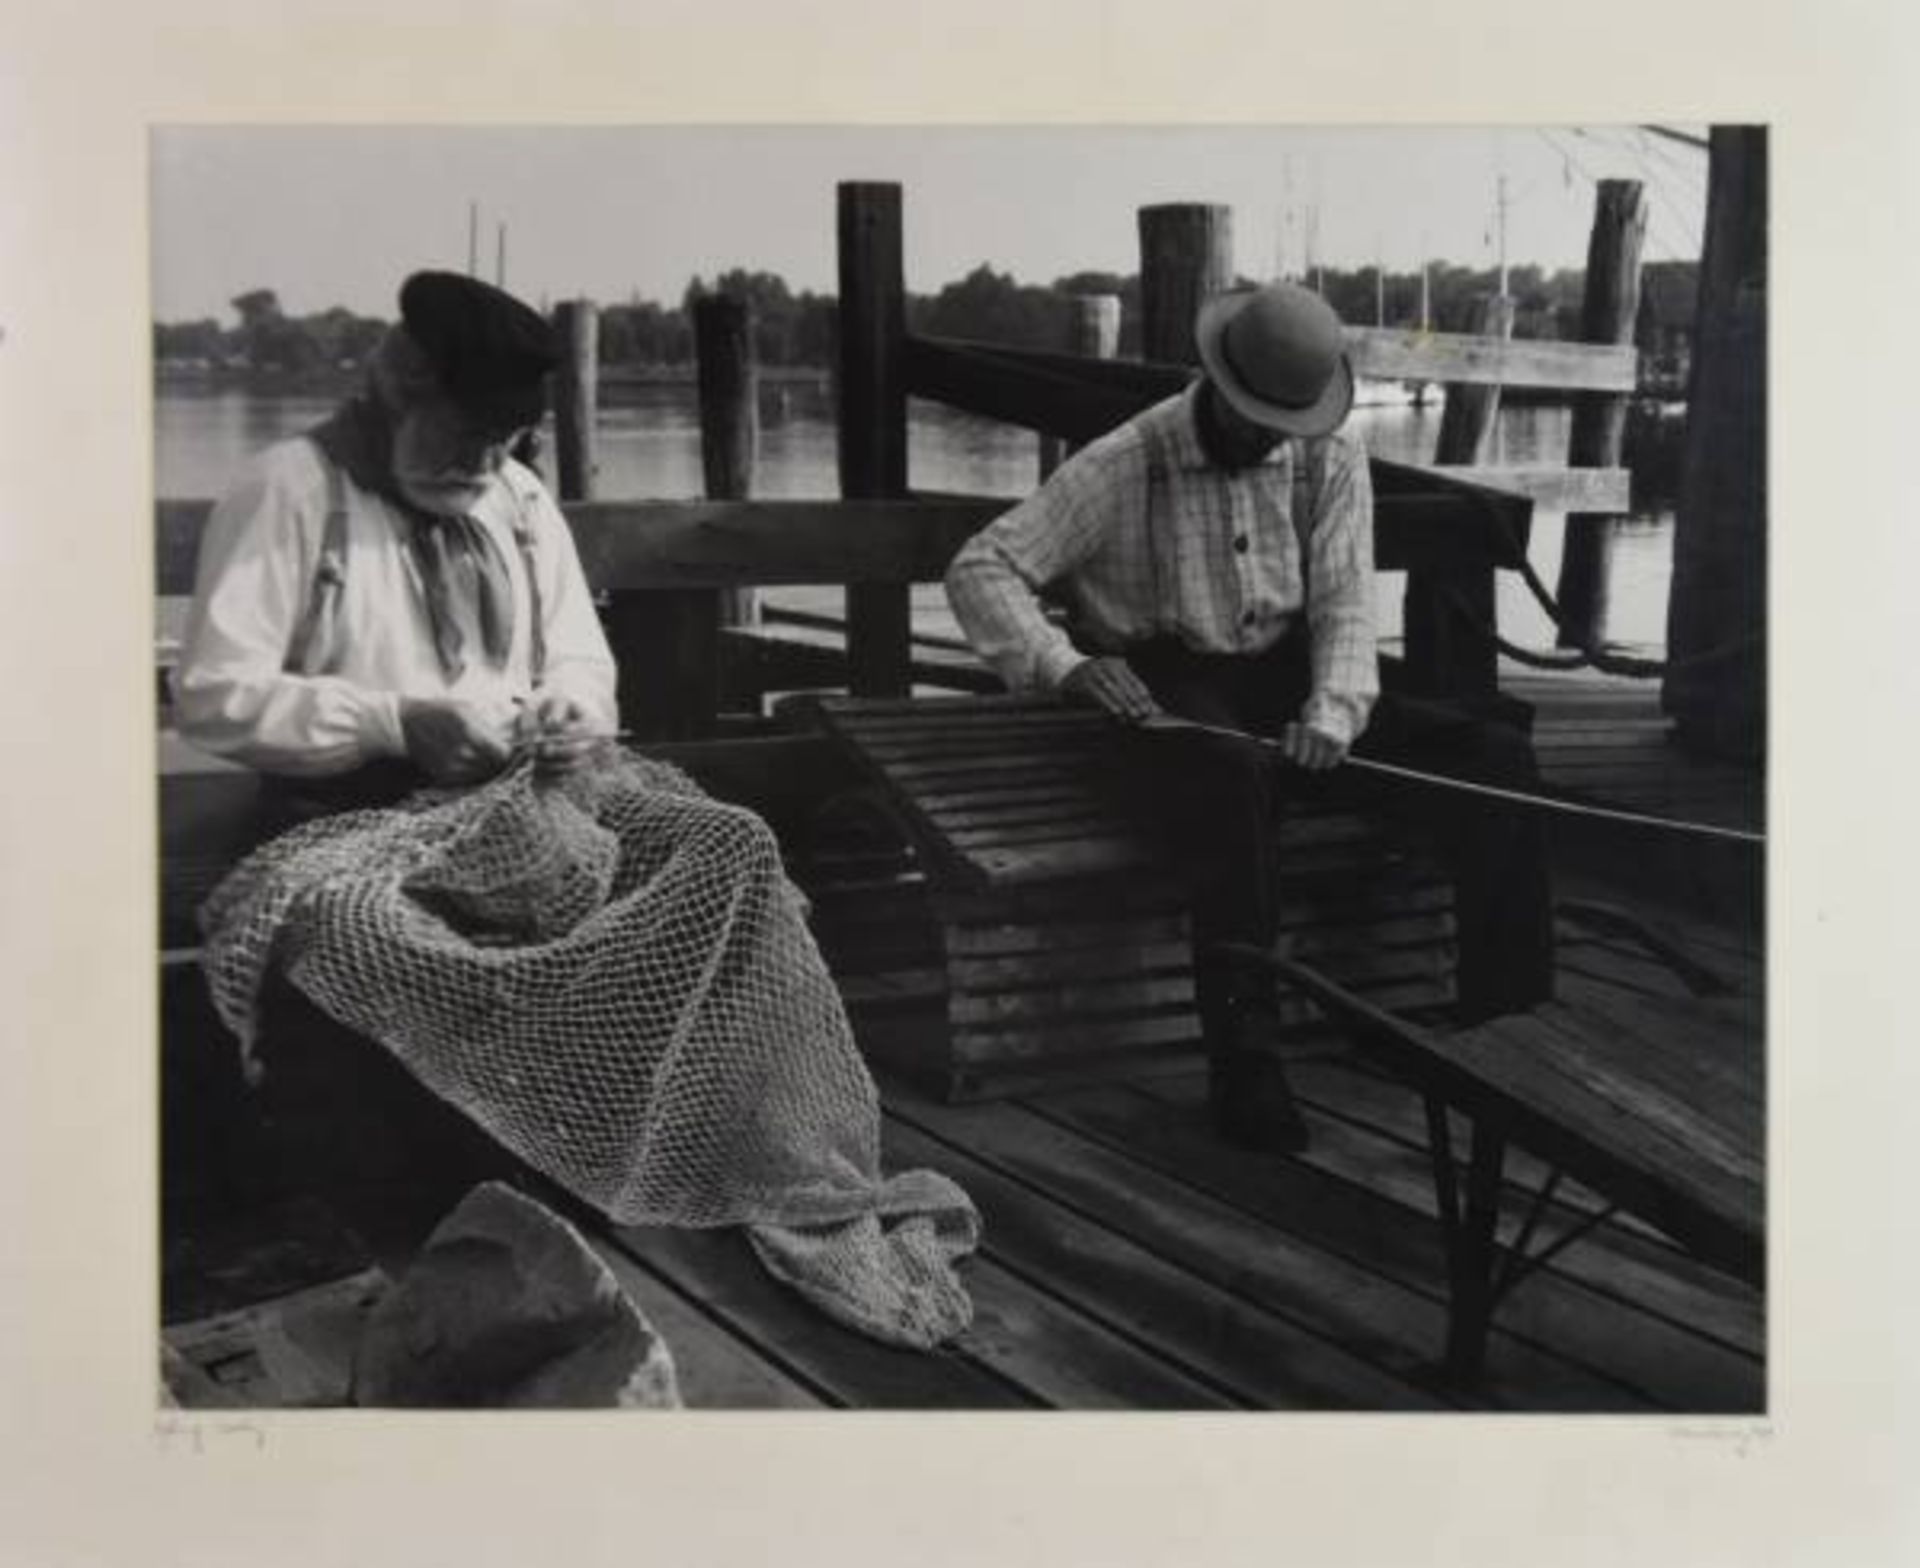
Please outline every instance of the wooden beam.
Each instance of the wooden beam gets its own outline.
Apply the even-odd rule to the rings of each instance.
[[[1586,269],[1581,334],[1585,341],[1632,346],[1641,294],[1641,258],[1649,211],[1640,182],[1604,179],[1599,185]],[[1569,508],[1557,592],[1563,618],[1556,640],[1561,647],[1584,647],[1601,641],[1607,617],[1615,515],[1629,509],[1625,500],[1617,507],[1586,506]],[[1623,394],[1582,393],[1574,405],[1567,463],[1572,470],[1618,467],[1621,460],[1629,399]]]
[[[1617,393],[1634,391],[1637,357],[1631,346],[1506,339],[1487,333],[1450,334],[1403,329],[1348,328],[1345,334],[1357,373],[1380,379],[1436,380]],[[1073,355],[947,338],[923,338],[919,341],[976,349],[1032,368],[1054,370],[1091,384],[1136,392],[1150,402],[1178,391],[1194,377],[1194,369],[1176,363],[1141,360],[1092,360]]]
[[[955,549],[1011,503],[998,497],[949,501],[784,501],[592,502],[564,506],[589,583],[598,591],[781,585],[898,584],[938,581]],[[191,594],[199,538],[213,504],[205,499],[158,502],[155,544],[156,592],[162,596]]]
[[[1114,358],[1095,359],[1078,355],[962,339],[909,334],[909,342],[970,350],[1033,369],[1051,371],[1092,387],[1135,394],[1139,408],[1181,391],[1198,373],[1190,366]]]
[[[908,484],[902,190],[897,183],[844,182],[837,187],[839,462],[842,494],[851,500],[903,496]],[[855,582],[846,595],[853,685],[856,695],[874,696],[904,695],[909,684],[910,610],[905,587]]]
[[[596,495],[596,438],[598,398],[598,318],[595,306],[588,300],[569,300],[555,306],[554,322],[565,356],[554,376],[556,462],[558,494],[566,500],[590,500]]]
[[[768,586],[937,583],[958,546],[1014,503],[998,496],[863,501],[605,501],[564,505],[588,582],[597,591],[612,592]],[[1384,570],[1404,569],[1412,557],[1452,551],[1474,554],[1473,539],[1526,535],[1531,508],[1527,499],[1489,486],[1501,471],[1427,469],[1375,459],[1371,464],[1376,496],[1376,563]],[[158,502],[155,515],[155,592],[163,597],[191,594],[198,541],[213,503],[198,499]]]
[[[606,635],[620,673],[618,696],[622,727],[640,741],[700,740],[713,734],[720,707],[720,632],[718,591],[711,588],[613,592],[603,616]]]
[[[1121,320],[1122,303],[1119,296],[1110,294],[1084,294],[1071,297],[1067,351],[1076,357],[1094,360],[1110,359],[1117,354]],[[1066,457],[1069,447],[1061,438],[1042,433],[1039,446],[1039,469],[1041,480],[1047,479]]]
[[[589,581],[602,590],[631,588],[823,585],[894,586],[939,581],[955,550],[1009,504],[1000,500],[952,503],[903,501],[854,502],[606,503],[571,510],[569,518]]]
[[[1765,755],[1767,682],[1768,132],[1765,126],[1722,125],[1712,129],[1708,203],[1680,498],[1675,527],[1668,632],[1669,667],[1661,698],[1689,741],[1736,760],[1755,761]]]
[[[1159,399],[1160,392],[1147,393],[1108,386],[1069,367],[1084,363],[1065,356],[1044,356],[983,345],[909,336],[905,346],[906,383],[911,392],[963,410],[1080,443],[1097,438]]]
[[[1348,351],[1357,374],[1370,378],[1632,394],[1636,386],[1637,354],[1631,343],[1619,346],[1535,340],[1503,340],[1491,334],[1443,334],[1401,329],[1348,328]]]
[[[693,310],[702,460],[705,494],[711,499],[740,500],[751,496],[759,442],[758,371],[754,343],[754,318],[749,300],[735,295],[711,295],[695,300]],[[720,601],[721,625],[752,625],[757,619],[757,601],[751,588],[725,590]]]
[[[1497,649],[1486,629],[1492,625],[1496,608],[1494,575],[1484,564],[1463,557],[1426,564],[1409,572],[1402,605],[1407,678],[1420,694],[1454,698],[1480,698],[1498,690]],[[1470,386],[1450,380],[1437,445],[1438,465],[1478,465],[1489,447],[1500,400],[1500,384]],[[1478,339],[1504,340],[1510,335],[1514,317],[1513,301],[1503,295],[1488,295],[1476,302]]]
[[[1232,209],[1226,206],[1191,203],[1144,205],[1137,212],[1138,238],[1141,267],[1142,356],[1147,360],[1186,365],[1198,364],[1193,327],[1198,310],[1205,300],[1232,285]]]
[[[1630,472],[1618,467],[1567,469],[1548,467],[1497,467],[1467,466],[1440,470],[1491,488],[1528,498],[1538,509],[1554,512],[1622,513],[1628,510],[1630,499]]]

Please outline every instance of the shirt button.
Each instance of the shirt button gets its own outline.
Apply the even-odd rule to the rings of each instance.
[[[1236,552],[1244,554],[1248,551],[1250,544],[1248,536],[1244,534],[1239,534],[1233,540],[1233,547]]]

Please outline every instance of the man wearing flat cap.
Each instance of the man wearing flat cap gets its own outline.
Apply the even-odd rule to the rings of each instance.
[[[376,348],[364,388],[314,431],[261,452],[213,512],[201,541],[195,595],[174,688],[181,734],[203,748],[246,764],[316,800],[352,804],[392,801],[419,784],[468,785],[492,775],[523,742],[553,771],[573,767],[616,725],[615,672],[565,521],[536,475],[508,455],[546,410],[545,379],[559,355],[546,321],[507,293],[460,274],[419,272],[399,292],[401,318]]]
[[[1339,767],[1351,750],[1456,777],[1525,790],[1538,783],[1529,745],[1519,733],[1446,706],[1381,695],[1374,623],[1373,508],[1366,452],[1343,426],[1354,395],[1342,324],[1318,294],[1286,282],[1214,296],[1195,322],[1203,372],[1194,384],[1080,450],[1031,497],[990,524],[958,553],[946,577],[949,601],[974,647],[1015,690],[1051,690],[1135,724],[1162,713],[1277,743],[1271,747],[1196,730],[1142,730],[1136,750],[1157,813],[1194,874],[1200,1004],[1209,1040],[1212,1109],[1221,1132],[1238,1143],[1271,1150],[1301,1148],[1307,1137],[1277,1062],[1257,1047],[1272,1034],[1275,1003],[1269,976],[1218,958],[1222,944],[1270,948],[1277,937],[1273,874],[1274,816],[1290,792],[1360,790],[1360,779]],[[1461,1014],[1478,1019],[1525,1007],[1551,994],[1551,907],[1543,835],[1531,814],[1491,811],[1458,792],[1431,790],[1379,802],[1425,820],[1452,858],[1459,896]],[[1045,614],[1041,592],[1067,603],[1067,627]]]

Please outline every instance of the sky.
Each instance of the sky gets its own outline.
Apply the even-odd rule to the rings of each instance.
[[[845,179],[900,181],[904,190],[906,283],[929,293],[985,262],[1030,284],[1082,270],[1137,270],[1136,208],[1152,202],[1207,201],[1232,207],[1235,268],[1250,277],[1303,271],[1311,226],[1319,262],[1410,271],[1425,257],[1484,267],[1496,261],[1497,193],[1506,179],[1508,261],[1553,269],[1582,265],[1598,178],[1639,178],[1648,186],[1648,260],[1698,256],[1705,190],[1706,153],[1630,126],[1385,128],[1183,127],[339,127],[159,126],[151,134],[154,319],[232,319],[231,298],[253,288],[271,288],[294,316],[337,306],[390,319],[399,278],[420,267],[468,267],[471,205],[477,203],[480,274],[495,278],[505,229],[505,285],[529,300],[678,301],[689,279],[739,267],[780,273],[794,289],[834,290],[834,186]]]

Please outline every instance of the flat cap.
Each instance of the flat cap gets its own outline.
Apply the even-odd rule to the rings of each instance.
[[[403,324],[434,368],[448,397],[462,410],[491,429],[504,432],[537,422],[546,412],[545,376],[560,362],[557,335],[539,314],[506,292],[464,274],[423,270],[408,277],[400,289],[399,302]]]

